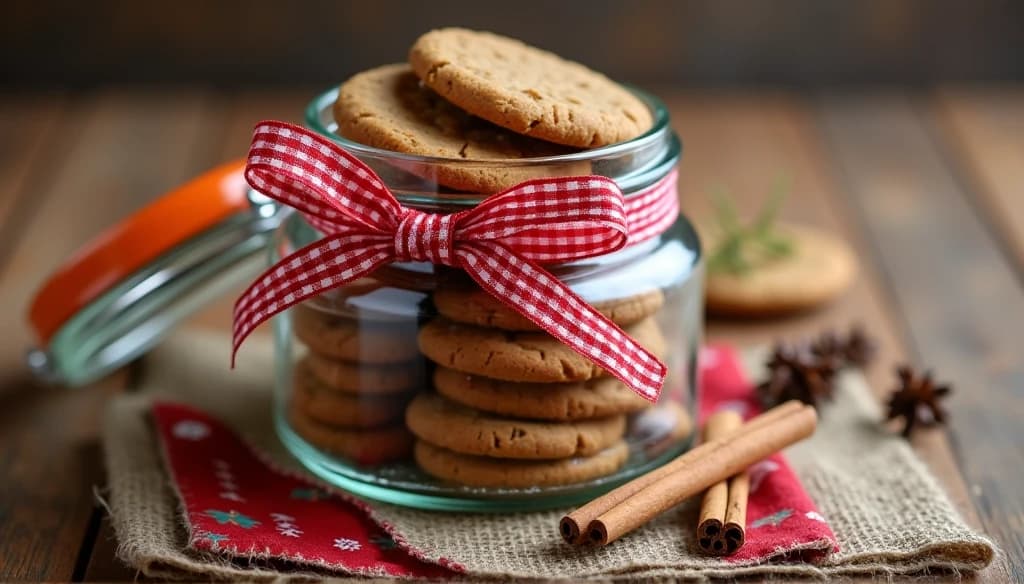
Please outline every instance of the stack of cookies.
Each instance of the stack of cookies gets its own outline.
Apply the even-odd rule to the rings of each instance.
[[[290,414],[291,427],[307,441],[323,450],[359,464],[375,464],[407,458],[411,451],[413,441],[402,420],[405,409],[414,392],[424,385],[424,362],[416,346],[417,323],[415,318],[351,316],[340,316],[309,303],[296,306],[292,312],[293,334],[308,349],[294,366]]]
[[[418,395],[407,409],[406,423],[417,438],[414,455],[419,467],[437,478],[470,486],[509,487],[551,486],[585,481],[614,472],[625,462],[629,451],[623,439],[626,428],[626,415],[644,409],[650,405],[613,377],[471,283],[449,284],[435,292],[434,302],[440,316],[424,325],[419,332],[420,350],[437,365],[432,378],[435,392]],[[636,296],[594,304],[597,309],[618,324],[656,355],[664,352],[664,342],[653,316],[663,303],[660,291],[654,290]]]
[[[515,40],[488,33],[452,28],[428,32],[410,48],[408,63],[382,66],[353,76],[341,86],[333,110],[338,134],[349,140],[388,151],[449,159],[454,163],[421,164],[403,160],[376,164],[375,170],[399,190],[411,179],[409,190],[451,189],[481,194],[494,193],[533,177],[592,174],[590,162],[569,161],[561,165],[515,165],[504,161],[566,154],[633,139],[650,129],[654,120],[647,105],[626,89],[597,72]],[[628,415],[649,405],[608,374],[472,284],[441,285],[432,298],[440,316],[424,324],[418,333],[419,351],[437,365],[432,375],[435,391],[416,394],[405,413],[405,424],[416,437],[414,457],[423,470],[441,479],[472,486],[517,488],[575,483],[612,473],[624,464],[630,452],[624,441]],[[358,432],[400,434],[396,411],[409,389],[397,363],[412,360],[418,335],[413,333],[376,348],[377,338],[360,329],[358,357],[341,350],[343,330],[354,323],[320,318],[310,325],[296,318],[296,333],[312,352],[297,368],[295,400],[302,421],[316,429],[299,428],[314,444],[353,458],[341,442]],[[663,353],[664,340],[653,317],[664,301],[659,289],[599,303],[597,308],[655,354]],[[354,363],[358,368],[328,376],[322,363]]]

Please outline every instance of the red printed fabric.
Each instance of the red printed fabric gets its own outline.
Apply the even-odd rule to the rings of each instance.
[[[235,305],[233,348],[235,352],[254,327],[298,302],[343,285],[394,261],[424,261],[463,269],[484,290],[613,375],[646,399],[656,401],[665,376],[664,364],[540,265],[566,262],[610,253],[664,232],[677,217],[676,170],[626,201],[614,180],[599,176],[562,177],[530,180],[493,195],[466,211],[443,215],[403,207],[371,169],[329,139],[297,126],[270,121],[257,124],[244,176],[254,189],[301,212],[325,237],[279,261],[251,284]]]
[[[370,505],[361,501],[322,489],[300,477],[269,467],[228,427],[193,407],[158,401],[152,411],[169,470],[187,517],[190,548],[236,557],[284,560],[347,573],[436,578],[463,572],[457,557],[430,564],[402,541],[401,526],[377,525],[370,517]],[[751,467],[751,484],[745,545],[729,561],[784,559],[813,561],[838,548],[836,538],[782,455],[775,455]],[[733,350],[721,346],[703,349],[701,419],[720,408],[736,409],[747,418],[761,410]],[[562,545],[553,525],[551,545]]]
[[[372,521],[363,503],[355,499],[329,493],[307,481],[269,467],[230,429],[215,419],[192,407],[158,401],[153,408],[153,414],[173,483],[182,500],[187,518],[190,548],[246,558],[255,556],[268,560],[283,560],[347,573],[385,576],[440,578],[460,571],[456,563],[436,564],[422,561],[396,541],[397,535]]]

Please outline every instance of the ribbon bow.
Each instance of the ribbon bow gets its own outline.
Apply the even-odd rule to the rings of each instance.
[[[384,264],[399,261],[425,261],[463,269],[483,289],[619,379],[644,398],[656,400],[665,376],[665,365],[536,262],[564,262],[614,252],[632,240],[623,196],[613,180],[598,176],[569,177],[529,180],[488,198],[473,208],[443,216],[403,207],[370,168],[330,140],[294,125],[271,121],[257,124],[244,175],[254,189],[301,212],[325,237],[279,261],[250,285],[235,304],[233,355],[254,327],[290,306],[368,274]],[[649,206],[640,216],[645,230],[652,230],[652,210]]]

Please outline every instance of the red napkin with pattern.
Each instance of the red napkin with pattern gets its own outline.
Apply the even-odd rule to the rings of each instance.
[[[371,517],[369,503],[338,493],[329,493],[301,477],[270,467],[225,425],[191,406],[159,401],[153,405],[153,414],[170,473],[184,506],[191,548],[239,557],[283,561],[358,574],[436,578],[463,572],[457,558],[429,560],[401,539],[401,525],[377,524]],[[814,561],[823,557],[821,542],[828,541],[837,550],[836,538],[782,455],[777,454],[751,467],[751,489],[745,545],[729,561],[779,559]],[[735,409],[748,418],[761,410],[734,351],[726,347],[708,347],[701,354],[702,381],[701,420],[719,408]],[[552,526],[552,540],[561,542]]]

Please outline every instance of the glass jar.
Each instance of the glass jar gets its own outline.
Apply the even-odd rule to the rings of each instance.
[[[568,349],[483,292],[459,270],[422,262],[394,262],[365,277],[296,305],[275,317],[275,425],[283,442],[302,464],[325,481],[361,496],[407,506],[446,510],[519,511],[575,504],[591,498],[673,458],[690,445],[696,410],[696,355],[702,332],[702,262],[697,235],[682,215],[667,232],[609,254],[545,268],[661,358],[669,370],[659,401],[652,405],[597,369],[584,372],[558,355]],[[497,162],[444,159],[390,152],[351,142],[337,135],[331,112],[336,90],[318,96],[307,109],[306,126],[329,137],[375,170],[402,205],[438,214],[470,208],[488,196],[454,191],[442,185],[455,173],[482,173],[513,184],[529,178],[597,174],[614,179],[627,199],[675,171],[682,147],[670,126],[666,107],[651,95],[635,91],[650,107],[656,123],[649,132],[627,142],[567,155]],[[321,237],[297,212],[282,222],[272,245],[274,262]],[[554,362],[570,381],[554,381],[544,367]]]

